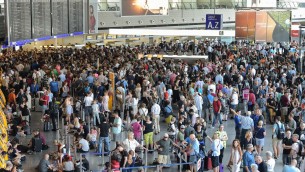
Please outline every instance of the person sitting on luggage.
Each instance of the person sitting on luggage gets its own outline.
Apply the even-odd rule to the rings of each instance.
[[[77,138],[78,142],[77,147],[77,152],[84,153],[85,153],[89,152],[90,147],[89,146],[89,142],[81,136],[78,136]]]

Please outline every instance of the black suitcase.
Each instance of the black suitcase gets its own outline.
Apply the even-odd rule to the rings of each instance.
[[[50,131],[51,125],[52,124],[48,121],[47,121],[45,122],[44,122],[43,126],[43,130],[46,131]]]
[[[42,139],[40,138],[32,138],[32,148],[34,152],[41,152],[42,150]]]

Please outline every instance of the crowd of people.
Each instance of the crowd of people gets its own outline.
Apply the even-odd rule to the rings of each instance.
[[[234,172],[240,171],[241,167],[247,172],[273,172],[275,165],[284,164],[283,172],[298,172],[303,164],[305,136],[305,83],[304,76],[300,71],[301,65],[298,53],[294,51],[298,44],[293,41],[287,49],[279,43],[269,44],[256,44],[252,46],[245,42],[235,42],[229,45],[218,42],[201,41],[197,43],[163,42],[157,45],[142,45],[135,47],[124,46],[110,47],[89,45],[81,49],[44,47],[40,50],[4,50],[0,57],[2,73],[1,89],[7,101],[4,111],[10,124],[9,159],[5,171],[21,170],[25,155],[49,148],[42,130],[31,131],[31,118],[33,111],[41,111],[42,127],[47,132],[52,125],[52,131],[57,131],[61,120],[57,121],[58,114],[64,121],[64,135],[73,135],[71,150],[84,154],[81,165],[67,153],[65,140],[56,140],[57,151],[45,154],[37,167],[42,172],[53,170],[69,172],[81,170],[88,171],[91,167],[84,153],[94,152],[99,155],[110,156],[111,161],[106,164],[107,169],[120,170],[118,169],[143,165],[138,153],[142,151],[157,151],[158,157],[155,164],[170,164],[172,152],[190,165],[183,168],[192,172],[196,171],[198,159],[202,159],[202,170],[212,169],[217,172],[227,169]],[[167,53],[171,51],[175,53],[184,52],[207,55],[209,59],[188,61],[156,58],[138,58],[138,53]],[[227,143],[229,137],[223,124],[234,119],[236,135],[233,143]],[[272,137],[273,152],[263,151],[266,137]],[[20,145],[18,139],[33,134],[30,145]],[[267,125],[273,125],[273,131],[266,130]],[[223,162],[223,156],[230,157],[228,162]],[[225,149],[230,149],[231,155],[224,154]],[[115,143],[115,149],[111,150],[110,142]],[[155,140],[155,135],[161,135],[161,140]],[[166,125],[166,131],[162,131],[161,125]],[[123,131],[129,131],[124,139]],[[56,164],[52,164],[49,159],[55,160]],[[113,78],[109,77],[111,73],[115,74]],[[215,133],[210,137],[209,132]],[[128,172],[132,169],[123,169]],[[42,145],[40,150],[38,144]]]

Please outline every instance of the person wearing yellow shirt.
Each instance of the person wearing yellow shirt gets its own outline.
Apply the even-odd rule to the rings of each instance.
[[[226,143],[228,139],[227,133],[224,129],[224,126],[222,125],[220,125],[219,130],[218,130],[215,132],[218,136],[219,138],[222,142],[223,147],[220,151],[219,162],[221,165],[222,163],[224,152],[225,147],[226,149]]]

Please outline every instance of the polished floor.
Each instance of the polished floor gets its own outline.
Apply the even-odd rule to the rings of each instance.
[[[50,132],[44,132],[45,136],[46,134],[48,144],[50,147],[48,150],[31,155],[27,155],[27,159],[25,163],[23,163],[23,167],[25,172],[35,171],[33,170],[38,164],[41,159],[45,153],[56,151],[56,147],[53,144],[54,140],[59,137],[59,132],[49,131]],[[225,150],[224,159],[223,161],[225,165],[227,165],[230,154],[232,140],[234,139],[235,135],[234,124],[233,120],[228,120],[230,121],[224,122],[225,130],[227,131],[229,139],[227,143],[227,147]],[[109,157],[99,157],[92,154],[88,154],[87,157],[90,163],[90,170],[96,172],[100,172],[104,168],[103,163],[109,161]],[[42,114],[38,112],[32,112],[32,129],[37,129],[38,127],[41,131],[43,129],[43,125],[40,119]],[[269,125],[267,125],[267,135],[265,141],[265,145],[264,150],[263,155],[266,150],[272,151],[272,146],[271,133],[272,127]],[[164,171],[179,171],[178,166],[173,164],[176,163],[175,159],[172,155],[171,159],[173,165],[169,168],[164,168],[163,172]],[[283,170],[283,165],[281,161],[281,156],[276,162],[276,166],[274,171],[279,172]],[[157,153],[152,154],[148,154],[147,159],[148,165],[151,164],[157,155]],[[164,131],[162,133],[154,137],[156,142],[163,134],[167,127],[163,123],[161,127]],[[28,136],[20,139],[23,144],[27,144],[31,137],[32,136]],[[217,130],[215,126],[215,129],[208,128],[208,134],[211,136]],[[148,168],[147,171],[156,171],[156,168]],[[74,156],[76,156],[76,159],[79,159],[79,154],[71,153]],[[145,155],[140,155],[143,156],[143,159],[144,164],[146,160]],[[224,171],[226,172],[230,172],[225,166]],[[112,148],[116,145],[112,142],[111,144]],[[210,145],[208,142],[207,146],[209,149]],[[126,137],[126,133],[126,132],[122,134]]]

